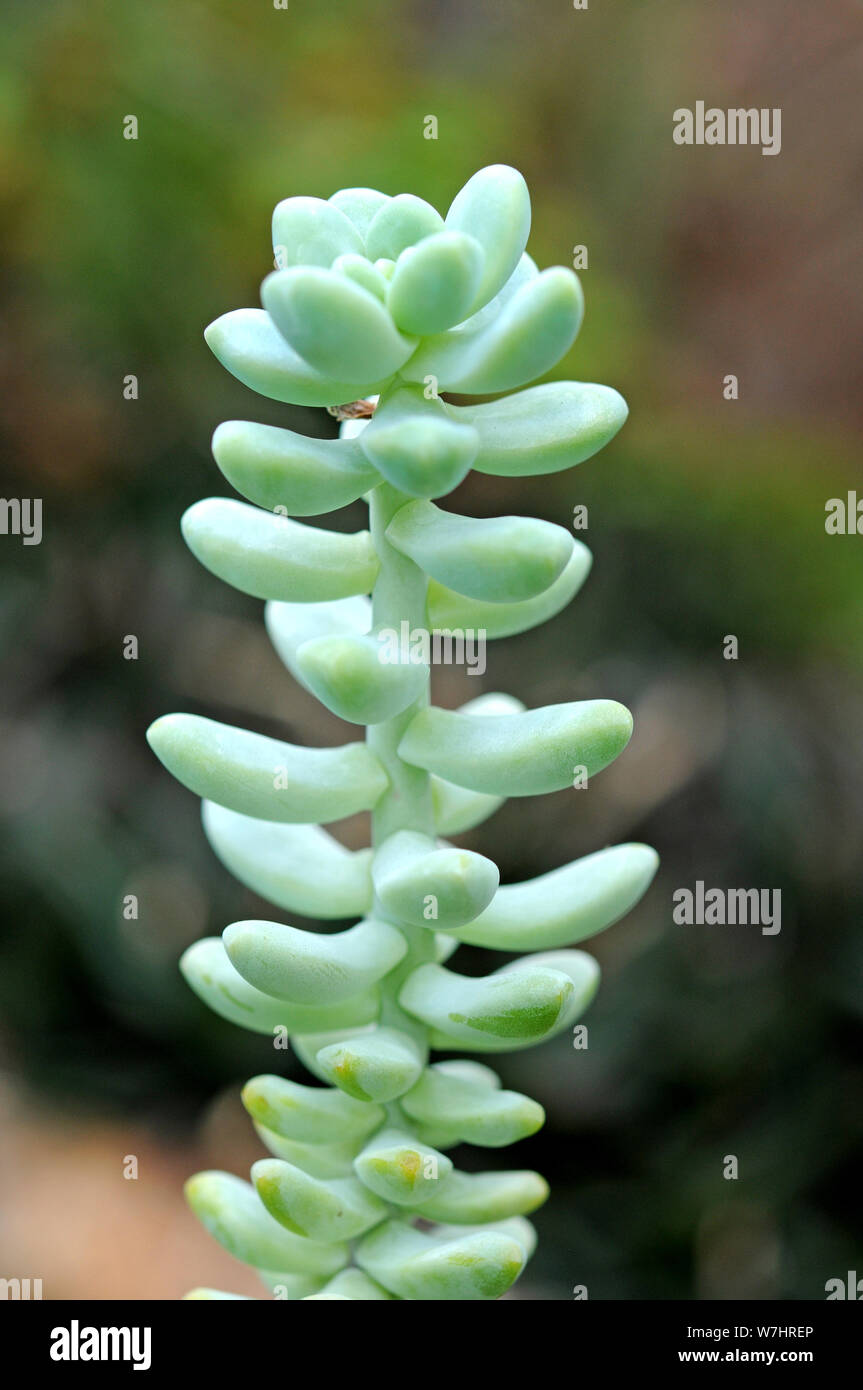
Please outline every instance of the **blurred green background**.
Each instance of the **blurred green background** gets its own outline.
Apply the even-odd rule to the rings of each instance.
[[[589,944],[604,966],[585,1053],[565,1039],[502,1061],[503,1077],[547,1106],[547,1129],[499,1159],[547,1173],[554,1197],[537,1218],[542,1242],[516,1297],[565,1300],[582,1284],[592,1299],[823,1298],[825,1280],[862,1266],[859,1166],[862,1136],[863,537],[825,535],[825,501],[859,487],[863,321],[860,210],[863,11],[856,0],[594,0],[581,12],[564,0],[289,0],[152,0],[147,4],[7,4],[0,44],[0,214],[7,257],[2,283],[3,496],[44,498],[43,544],[0,536],[2,664],[2,1087],[10,1119],[0,1143],[2,1275],[43,1277],[45,1297],[177,1297],[193,1282],[255,1291],[255,1280],[197,1231],[181,1200],[180,1180],[202,1162],[240,1172],[258,1154],[236,1095],[245,1077],[273,1067],[271,1044],[211,1017],[178,979],[176,959],[191,939],[267,910],[209,855],[194,802],[153,760],[143,735],[153,717],[179,707],[289,738],[336,744],[347,732],[292,683],[266,643],[259,604],[219,584],[183,548],[177,520],[194,499],[229,492],[208,452],[213,427],[235,416],[331,435],[329,415],[259,400],[225,374],[205,348],[201,329],[223,311],[253,303],[270,264],[269,215],[280,198],[359,184],[419,194],[443,209],[475,169],[501,160],[523,171],[534,199],[532,253],[540,264],[571,264],[574,245],[587,245],[585,328],[557,375],[612,383],[629,399],[632,418],[610,448],[574,472],[529,481],[472,476],[450,500],[476,515],[518,511],[566,523],[586,503],[595,570],[569,611],[535,632],[492,646],[482,683],[453,667],[435,674],[435,699],[453,705],[486,689],[508,689],[529,704],[596,696],[622,699],[634,710],[637,732],[626,754],[585,792],[511,803],[465,842],[500,861],[504,882],[534,875],[611,842],[644,838],[662,853],[660,877],[636,912]],[[782,151],[674,145],[671,112],[701,99],[714,106],[782,107]],[[672,925],[671,894],[700,878],[710,886],[782,889],[782,931]],[[500,959],[464,949],[458,968],[481,972]],[[140,921],[122,920],[125,893],[140,895]],[[347,843],[367,841],[359,817],[340,828]],[[125,1155],[140,1158],[138,1182],[122,1179]],[[726,374],[739,376],[739,401],[722,399]],[[125,635],[139,637],[139,660],[122,659]],[[122,398],[128,373],[139,377],[140,400]],[[739,638],[739,660],[723,660],[725,635]],[[359,506],[326,523],[357,528]],[[137,142],[121,135],[127,114],[139,118]],[[427,114],[438,116],[438,140],[422,138]],[[722,1178],[729,1154],[739,1158],[739,1180]]]

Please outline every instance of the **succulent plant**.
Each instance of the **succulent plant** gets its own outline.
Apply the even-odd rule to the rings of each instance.
[[[578,278],[566,267],[539,271],[525,251],[531,214],[526,182],[512,167],[492,166],[472,176],[443,217],[423,199],[359,188],[280,202],[272,219],[276,269],[262,283],[262,308],[229,312],[209,326],[205,339],[224,366],[253,390],[284,403],[328,407],[343,419],[340,438],[323,440],[243,420],[219,425],[212,448],[221,472],[249,502],[212,497],[189,508],[181,523],[186,542],[206,568],[246,593],[265,600],[268,634],[291,674],[336,716],[366,728],[365,739],[326,749],[298,746],[186,713],[160,717],[147,734],[159,759],[203,804],[204,832],[219,859],[239,880],[285,913],[357,923],[329,935],[270,921],[244,920],[188,949],[180,966],[193,991],[230,1023],[289,1041],[318,1085],[263,1074],[247,1082],[243,1101],[270,1156],[254,1164],[250,1183],[223,1171],[198,1174],[187,1184],[188,1201],[209,1232],[283,1298],[470,1300],[500,1298],[518,1277],[535,1244],[528,1215],[546,1199],[547,1184],[533,1171],[461,1172],[448,1153],[463,1142],[494,1150],[531,1136],[545,1120],[539,1104],[502,1086],[487,1062],[494,1052],[529,1047],[572,1027],[597,990],[599,968],[590,954],[570,948],[615,921],[641,897],[656,870],[656,854],[639,843],[606,848],[528,882],[502,886],[492,860],[448,841],[480,824],[508,798],[553,793],[601,770],[626,747],[633,721],[622,704],[598,699],[528,710],[510,695],[486,693],[453,712],[429,704],[430,665],[405,644],[384,660],[383,633],[481,631],[491,640],[524,631],[560,612],[588,575],[590,552],[563,527],[525,517],[463,518],[437,505],[472,469],[499,476],[548,474],[585,461],[615,435],[628,413],[620,394],[606,386],[557,381],[517,390],[556,364],[576,337],[584,307]],[[482,979],[459,974],[448,962],[460,941],[519,956]],[[293,519],[326,513],[362,499],[369,504],[370,530],[347,535]],[[372,848],[350,853],[322,825],[371,811]],[[481,404],[454,404],[442,396],[514,392]],[[434,1052],[470,1054],[467,1060],[432,1060]],[[199,1288],[189,1298],[236,1297]]]

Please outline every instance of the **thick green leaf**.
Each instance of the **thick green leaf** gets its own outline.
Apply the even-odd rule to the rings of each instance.
[[[339,190],[330,197],[329,202],[347,217],[354,224],[364,242],[371,224],[378,211],[390,201],[390,196],[374,189],[359,187]]]
[[[294,664],[298,677],[332,713],[351,723],[373,725],[395,717],[416,701],[427,687],[430,669],[424,663],[412,660],[410,651],[402,653],[397,643],[395,653],[375,636],[341,635],[323,635],[308,639],[295,651]]]
[[[324,1244],[291,1234],[267,1213],[252,1185],[228,1173],[217,1171],[206,1171],[196,1175],[186,1183],[186,1198],[192,1210],[211,1235],[234,1257],[259,1269],[323,1275],[331,1275],[348,1263],[349,1248],[342,1244]]]
[[[539,1174],[530,1170],[511,1170],[503,1172],[491,1172],[472,1174],[454,1171],[442,1186],[440,1190],[423,1208],[423,1216],[430,1220],[469,1225],[492,1222],[531,1213],[545,1202],[549,1193],[548,1185]]]
[[[429,375],[435,376],[439,389],[465,393],[488,393],[512,390],[544,374],[560,360],[573,343],[583,318],[583,295],[576,274],[563,267],[550,268],[524,283],[490,321],[469,320],[462,326],[424,339],[402,372],[407,380],[422,382]]]
[[[252,1078],[243,1089],[242,1097],[245,1108],[256,1123],[279,1137],[307,1144],[329,1145],[339,1141],[365,1138],[383,1122],[386,1114],[381,1107],[355,1100],[337,1089],[312,1087],[271,1074],[264,1074]]]
[[[382,399],[371,421],[358,438],[361,449],[380,474],[401,491],[417,497],[435,497],[445,495],[460,483],[466,475],[476,455],[479,437],[470,426],[460,426],[449,417],[442,402],[436,398],[426,399],[421,388],[400,381]]]
[[[464,406],[446,405],[447,411],[455,421],[473,425],[480,435],[480,449],[474,465],[478,471],[499,476],[533,476],[557,472],[574,466],[593,456],[615,436],[627,418],[628,408],[622,396],[614,389],[606,386],[572,382],[550,382],[486,403]]]
[[[254,1127],[262,1143],[273,1156],[293,1164],[314,1177],[326,1180],[353,1175],[353,1162],[363,1141],[339,1141],[327,1144],[319,1143],[303,1143],[285,1138],[255,1121]],[[376,1107],[367,1106],[370,1111]]]
[[[344,255],[338,257],[333,263],[332,269],[347,277],[375,296],[382,303],[386,303],[388,281],[378,268],[362,255]]]
[[[404,250],[427,237],[444,230],[444,222],[440,215],[430,204],[412,194],[400,194],[381,206],[370,223],[365,239],[366,253],[371,261],[382,259],[396,261]]]
[[[489,818],[503,803],[505,798],[469,790],[432,776],[431,784],[436,828],[441,835],[455,835],[474,828]],[[463,714],[511,714],[524,710],[522,702],[512,696],[502,693],[488,692],[461,706],[459,712]]]
[[[488,908],[457,933],[460,940],[486,948],[510,951],[548,950],[582,941],[611,925],[630,910],[648,889],[659,863],[656,851],[642,844],[626,844],[599,851],[532,880],[500,888]]]
[[[452,1133],[454,1141],[492,1148],[505,1147],[538,1131],[545,1121],[544,1111],[538,1103],[514,1091],[500,1089],[499,1079],[485,1067],[477,1068],[475,1063],[462,1061],[438,1062],[427,1068],[418,1082],[400,1101],[403,1110],[415,1121],[429,1127],[439,1127]],[[487,1072],[493,1083],[481,1076],[480,1072]]]
[[[382,1221],[388,1214],[388,1206],[354,1177],[325,1181],[312,1177],[296,1166],[276,1159],[263,1159],[253,1165],[251,1175],[256,1191],[267,1211],[283,1226],[298,1235],[325,1242],[354,1239]]]
[[[371,904],[371,849],[350,852],[319,826],[282,824],[242,815],[206,800],[202,808],[204,829],[211,847],[231,874],[262,897],[285,910],[320,919],[341,919],[365,915]]]
[[[368,1038],[375,1035],[378,1030],[374,1025],[360,1027],[332,1029],[301,1035],[294,1035],[291,1041],[294,1053],[308,1072],[329,1086],[332,1080],[319,1063],[316,1055],[330,1046],[351,1042],[359,1038]]]
[[[528,600],[547,590],[562,574],[573,551],[573,537],[563,528],[551,522],[516,516],[473,518],[446,512],[429,501],[414,501],[400,508],[387,527],[386,538],[438,582],[468,597],[496,603],[512,603]]]
[[[431,780],[432,797],[436,829],[443,835],[455,835],[463,833],[483,823],[500,808],[505,799],[464,789],[434,776]]]
[[[387,303],[395,323],[403,332],[420,336],[442,332],[466,318],[476,300],[485,264],[484,250],[474,237],[455,231],[442,231],[403,251],[399,257],[389,288]]]
[[[356,500],[376,484],[378,477],[356,441],[348,439],[322,439],[310,438],[283,428],[244,421],[229,421],[219,425],[213,436],[212,451],[221,471],[237,490],[255,504],[281,516],[319,515],[342,507]]]
[[[469,1231],[454,1236],[450,1227],[445,1234],[421,1232],[399,1221],[390,1221],[378,1227],[363,1239],[357,1251],[358,1262],[374,1279],[399,1297],[412,1301],[440,1300],[455,1301],[495,1300],[501,1298],[519,1276],[528,1258],[524,1244],[511,1235],[494,1229]]]
[[[533,964],[516,972],[499,972],[483,978],[471,978],[459,975],[437,964],[422,965],[410,974],[400,992],[398,1000],[404,1009],[431,1027],[446,1032],[447,1036],[470,1043],[480,1036],[516,1044],[537,1041],[550,1034],[560,1019],[573,990],[572,980],[560,970]]]
[[[454,198],[446,217],[446,229],[466,233],[478,241],[484,253],[483,273],[471,307],[475,311],[492,299],[509,279],[519,262],[529,235],[531,219],[530,197],[523,175],[509,166],[500,164],[487,167],[477,172]]]
[[[420,1206],[431,1198],[453,1171],[451,1160],[414,1137],[395,1128],[388,1128],[373,1136],[354,1162],[355,1172],[363,1184],[382,1199],[399,1206],[410,1207]]]
[[[330,635],[366,635],[371,627],[371,602],[367,596],[356,595],[349,598],[320,603],[301,603],[269,602],[265,609],[265,622],[269,636],[279,656],[295,678],[303,683],[296,661],[297,651],[303,643],[314,637]]]
[[[534,954],[518,959],[503,967],[488,979],[503,980],[515,974],[526,974],[531,982],[534,975],[544,973],[567,978],[571,986],[569,995],[555,1022],[543,1037],[549,1038],[570,1028],[582,1014],[596,993],[599,981],[599,967],[593,958],[581,951],[559,951]],[[489,1032],[477,1031],[470,1039],[461,1027],[457,1032],[450,1021],[444,1027],[432,1029],[431,1046],[443,1050],[452,1050],[456,1046],[476,1052],[494,1052],[524,1048],[544,1039],[534,1038],[515,1039],[498,1037]],[[511,981],[515,986],[515,998],[519,993],[516,982]]]
[[[207,344],[224,367],[252,390],[277,401],[308,406],[336,405],[374,394],[380,390],[389,373],[376,380],[365,375],[351,383],[316,370],[290,347],[268,314],[262,309],[245,308],[226,313],[209,325],[204,334]]]
[[[588,776],[600,771],[624,749],[631,735],[632,719],[625,707],[613,701],[595,700],[549,706],[512,715],[468,715],[432,707],[420,711],[412,721],[397,750],[403,759],[455,784],[499,796],[522,796],[548,793],[572,785],[576,767],[586,767]]]
[[[416,339],[403,336],[396,328],[388,311],[375,295],[338,272],[311,267],[272,272],[264,281],[261,290],[262,302],[279,331],[294,350],[318,372],[337,379],[351,380],[387,378],[407,361],[416,347]]]
[[[406,939],[396,927],[382,921],[365,920],[343,932],[325,935],[267,921],[247,920],[234,923],[225,929],[222,939],[232,964],[247,982],[269,995],[303,1005],[331,1004],[356,996],[375,984],[401,960],[407,949]]]
[[[208,1007],[228,1021],[254,1032],[271,1035],[279,1031],[306,1033],[364,1025],[376,1018],[379,1012],[379,1000],[376,990],[369,989],[349,999],[318,1005],[296,1004],[274,998],[249,984],[237,971],[230,961],[220,937],[201,938],[186,950],[180,960],[180,969],[189,986]]]
[[[565,607],[578,591],[586,578],[592,563],[591,552],[580,542],[575,540],[570,558],[561,574],[545,591],[530,599],[513,603],[500,603],[465,597],[434,580],[429,583],[427,606],[429,621],[434,630],[455,630],[483,632],[487,640],[511,636],[537,626],[553,617]]]
[[[363,241],[352,221],[332,203],[314,197],[298,196],[283,200],[275,208],[272,221],[272,240],[276,264],[282,269],[306,265],[329,267],[337,256],[348,253],[363,253]]]
[[[383,1104],[396,1098],[414,1085],[422,1071],[424,1056],[411,1036],[394,1029],[380,1027],[373,1031],[328,1044],[317,1051],[316,1062],[323,1076],[354,1099]]]
[[[318,1293],[307,1295],[305,1301],[323,1300],[328,1301],[392,1301],[393,1296],[362,1271],[354,1267],[343,1271],[325,1285]]]
[[[396,919],[418,927],[425,926],[433,930],[470,922],[492,901],[499,882],[499,872],[492,861],[476,853],[447,846],[438,846],[434,840],[417,832],[401,831],[389,837],[375,853],[372,868],[373,884],[379,901],[386,913]]]
[[[283,822],[324,822],[336,820],[373,807],[387,788],[388,780],[378,759],[364,744],[355,743],[333,748],[304,748],[192,714],[173,714],[160,717],[147,731],[148,741],[159,759],[182,784],[201,797],[250,817]]]
[[[219,577],[244,592],[263,599],[300,602],[318,602],[370,592],[378,571],[377,557],[368,531],[346,534],[304,524],[248,504],[224,498],[208,498],[193,504],[182,516],[183,537],[198,560]]]

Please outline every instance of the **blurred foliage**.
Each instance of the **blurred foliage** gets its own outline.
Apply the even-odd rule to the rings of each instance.
[[[825,1279],[859,1266],[863,960],[859,826],[863,809],[863,540],[824,535],[824,502],[854,487],[860,428],[863,303],[855,190],[863,140],[857,117],[863,25],[858,5],[631,0],[575,12],[556,0],[292,2],[287,11],[230,0],[153,0],[143,8],[90,0],[6,9],[0,76],[0,217],[9,258],[3,282],[4,495],[44,498],[43,545],[1,538],[2,740],[4,1065],[62,1114],[112,1110],[169,1134],[188,1130],[217,1089],[273,1064],[270,1046],[213,1018],[181,986],[175,960],[190,939],[266,909],[215,864],[202,840],[196,804],[149,757],[142,732],[155,715],[179,706],[313,742],[338,742],[345,732],[282,673],[260,627],[260,605],[219,585],[184,552],[176,522],[198,496],[226,492],[206,447],[214,425],[235,415],[331,434],[329,416],[256,400],[208,357],[200,330],[221,311],[253,303],[270,262],[268,219],[278,198],[360,184],[419,192],[442,208],[475,168],[501,159],[522,169],[534,197],[533,253],[541,264],[570,261],[574,244],[588,245],[586,326],[561,372],[619,386],[633,411],[620,440],[578,472],[530,481],[470,477],[453,499],[455,510],[568,517],[585,503],[595,572],[571,609],[546,627],[491,648],[483,688],[511,690],[529,703],[602,695],[630,702],[637,720],[631,749],[585,793],[511,804],[469,840],[517,880],[624,837],[650,840],[662,853],[661,879],[635,914],[592,943],[606,971],[583,1053],[562,1042],[505,1061],[504,1078],[546,1103],[550,1123],[513,1160],[543,1169],[554,1187],[525,1296],[564,1299],[581,1283],[593,1298],[822,1297]],[[670,112],[698,100],[783,108],[783,151],[676,148]],[[671,892],[694,883],[782,888],[783,931],[671,926]],[[448,668],[436,674],[436,698],[453,704],[476,693],[477,680]],[[722,401],[722,378],[739,374],[740,401]],[[141,920],[123,921],[126,893],[140,895]],[[726,633],[739,637],[740,661],[721,659]],[[740,1181],[722,1180],[724,1155],[739,1157]],[[121,659],[125,634],[140,638],[139,661]],[[139,376],[140,400],[123,400],[125,374]],[[139,117],[139,140],[121,138],[126,114]],[[421,138],[427,113],[438,115],[439,140]],[[465,969],[487,969],[489,957],[465,950]],[[367,836],[360,819],[343,827],[351,844]]]

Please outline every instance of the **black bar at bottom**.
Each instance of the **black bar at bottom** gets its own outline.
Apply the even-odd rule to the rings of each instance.
[[[854,1362],[863,1327],[859,1303],[825,1302],[574,1302],[547,1324],[543,1315],[535,1323],[535,1301],[517,1315],[518,1300],[506,1300],[505,1321],[472,1305],[471,1324],[460,1324],[469,1313],[454,1304],[437,1304],[406,1328],[384,1310],[350,1313],[349,1309],[306,1311],[264,1300],[253,1302],[11,1302],[4,1312],[2,1325],[4,1362],[58,1378],[138,1371],[139,1376],[191,1371],[198,1387],[208,1374],[223,1383],[234,1373],[250,1388],[259,1377],[276,1375],[287,1384],[316,1367],[328,1380],[343,1366],[350,1376],[373,1363],[385,1374],[379,1355],[393,1331],[412,1334],[409,1344],[401,1342],[392,1367],[404,1381],[407,1348],[412,1346],[419,1380],[436,1373],[459,1377],[475,1363],[482,1371],[513,1356],[513,1337],[523,1338],[519,1364],[509,1364],[509,1374],[517,1379],[538,1352],[547,1370],[550,1355],[564,1374],[600,1364],[607,1373],[719,1365],[804,1366],[824,1374]],[[534,1337],[548,1330],[556,1340],[544,1348]]]

